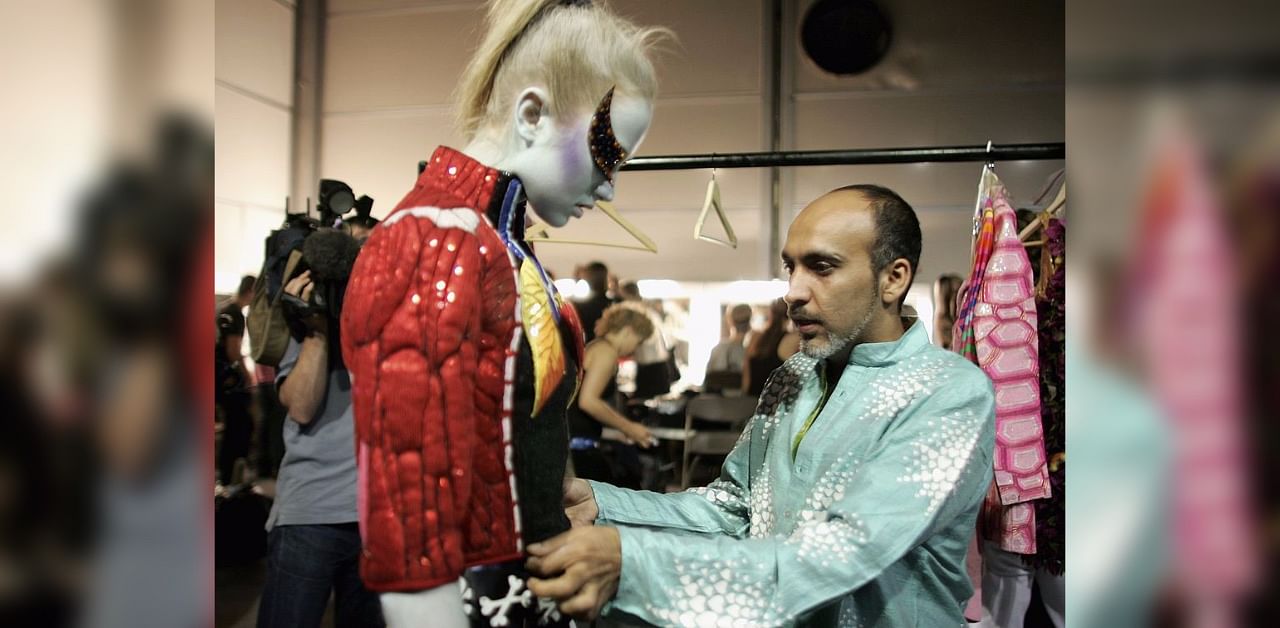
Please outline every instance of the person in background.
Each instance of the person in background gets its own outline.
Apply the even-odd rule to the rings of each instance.
[[[610,619],[661,626],[723,624],[773,626],[873,626],[877,628],[963,626],[962,605],[972,591],[964,570],[965,549],[990,481],[994,441],[994,391],[987,375],[959,355],[932,346],[921,323],[903,330],[899,311],[921,256],[921,233],[915,213],[898,194],[877,185],[858,185],[836,189],[806,206],[791,225],[781,255],[790,280],[786,299],[802,340],[802,352],[776,371],[750,425],[725,460],[719,479],[705,487],[671,494],[628,490],[582,479],[566,483],[564,502],[573,527],[561,536],[529,546],[530,592],[555,599],[562,613],[593,620],[610,601]]]
[[[609,481],[621,479],[617,471],[621,466],[621,461],[611,457],[600,442],[604,425],[620,430],[636,447],[650,448],[654,441],[653,436],[643,424],[631,420],[619,413],[610,403],[616,396],[616,373],[619,359],[630,356],[643,341],[654,333],[654,327],[645,312],[631,306],[619,304],[612,306],[605,311],[599,322],[599,335],[586,347],[583,382],[576,403],[568,409],[568,418],[570,427],[572,460],[577,477]]]
[[[746,360],[746,335],[750,330],[752,311],[750,305],[738,304],[728,311],[726,318],[729,328],[729,336],[712,349],[707,365],[703,389],[708,392],[719,392],[727,388],[742,390],[741,376]]]
[[[579,315],[585,334],[587,343],[591,341],[596,337],[595,325],[605,310],[616,302],[608,296],[609,269],[603,262],[595,261],[587,265],[583,273],[583,277],[590,287],[590,294],[587,298],[573,301],[574,306]]]
[[[918,312],[913,306],[905,304],[901,306],[901,312],[900,317],[904,328],[910,328],[919,318]]]
[[[951,350],[952,332],[958,313],[957,297],[963,281],[957,274],[945,274],[938,277],[933,286],[933,297],[935,310],[934,319],[934,343],[945,349]]]
[[[322,314],[313,314],[305,319],[305,336],[291,339],[280,365],[277,381],[279,397],[288,414],[284,430],[285,454],[279,469],[275,499],[265,527],[268,531],[267,572],[258,615],[258,628],[319,626],[332,593],[335,599],[335,626],[380,627],[384,625],[379,598],[364,587],[359,571],[362,543],[357,523],[356,466],[351,378],[331,337],[339,323]],[[284,291],[309,303],[313,287],[309,270],[288,281]]]
[[[267,365],[255,364],[254,369],[255,382],[254,395],[258,411],[258,423],[255,456],[258,479],[272,478],[276,476],[284,454],[283,429],[287,414],[286,410],[280,402],[276,384],[277,372],[275,368]]]
[[[343,224],[348,233],[356,240],[361,243],[365,242],[374,228],[378,225],[380,221],[370,216],[362,215],[357,215],[344,219]]]
[[[788,329],[787,305],[783,299],[776,299],[770,306],[769,318],[765,329],[753,338],[747,350],[742,373],[742,387],[750,396],[759,396],[772,372],[799,350],[800,340],[799,335]]]
[[[216,322],[215,371],[217,375],[216,396],[216,405],[221,409],[224,427],[218,458],[218,471],[220,483],[227,485],[232,484],[235,461],[248,455],[253,432],[253,421],[250,409],[252,395],[249,387],[253,380],[245,365],[242,354],[242,345],[245,329],[245,320],[243,311],[252,301],[256,279],[253,275],[245,275],[241,279],[235,296],[218,310]]]
[[[663,332],[663,317],[655,308],[643,300],[636,282],[629,281],[621,284],[619,290],[622,302],[630,305],[646,314],[653,326],[654,332],[638,346],[632,357],[637,366],[635,399],[646,399],[667,394],[672,384],[679,379],[679,372],[672,359],[670,347]]]

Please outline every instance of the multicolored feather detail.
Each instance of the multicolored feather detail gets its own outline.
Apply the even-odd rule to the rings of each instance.
[[[500,237],[519,266],[527,261],[532,262],[545,289],[548,294],[557,294],[550,277],[537,259],[526,251],[524,215],[525,203],[522,186],[518,179],[511,178],[500,210],[499,231]],[[560,304],[555,300],[551,300],[552,315],[558,325],[560,321]]]
[[[531,259],[525,258],[520,269],[520,298],[523,327],[531,349],[535,373],[534,402],[531,416],[536,418],[547,401],[559,385],[565,374],[566,364],[559,330],[553,314],[552,297],[544,287],[541,274]]]

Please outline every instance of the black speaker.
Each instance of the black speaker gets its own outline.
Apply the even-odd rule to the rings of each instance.
[[[837,75],[856,75],[873,67],[883,59],[892,42],[892,29],[888,18],[874,0],[817,0],[809,8],[802,22],[801,41],[805,53],[824,71]]]

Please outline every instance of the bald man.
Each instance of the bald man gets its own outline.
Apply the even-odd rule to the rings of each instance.
[[[575,527],[565,534],[530,547],[530,569],[543,577],[528,582],[535,595],[558,599],[563,612],[592,617],[605,605],[657,625],[774,625],[900,627],[965,625],[961,610],[971,591],[963,559],[991,474],[994,406],[993,386],[981,370],[959,356],[932,345],[919,321],[904,329],[901,306],[917,270],[921,249],[920,227],[912,208],[890,189],[857,184],[832,191],[807,206],[790,227],[782,258],[789,275],[788,308],[802,338],[801,350],[771,375],[752,421],[724,463],[720,478],[705,487],[666,496],[577,480],[566,484],[566,509]]]

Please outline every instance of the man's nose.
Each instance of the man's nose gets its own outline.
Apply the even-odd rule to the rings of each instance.
[[[784,297],[784,301],[792,308],[806,304],[811,299],[811,293],[803,276],[799,273],[793,273],[789,279],[788,290]]]

